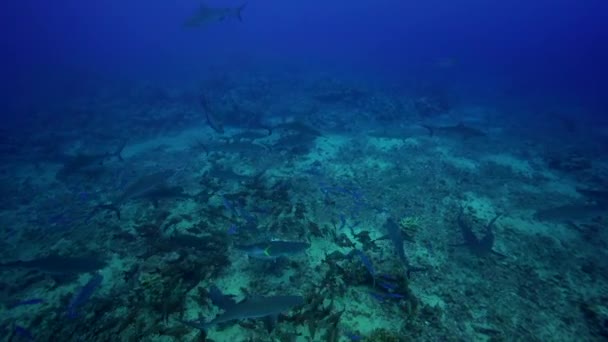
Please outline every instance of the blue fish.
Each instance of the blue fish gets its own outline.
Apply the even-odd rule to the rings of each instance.
[[[232,214],[238,215],[238,211],[237,213],[233,203],[228,199],[224,196],[222,196],[223,204],[226,209],[232,212],[234,213]]]
[[[255,229],[257,226],[257,218],[250,213],[249,213],[245,208],[241,207],[237,209],[240,211],[239,216],[240,216],[246,220],[247,226],[245,226],[249,229]]]
[[[238,227],[234,223],[228,228],[227,232],[229,235],[233,235],[237,233],[238,231]]]
[[[89,198],[89,193],[85,191],[83,191],[78,193],[78,197],[81,202],[86,202]]]
[[[353,332],[345,332],[346,337],[351,341],[360,341],[364,338],[362,336],[357,334]]]
[[[31,298],[33,299],[24,300],[16,302],[8,306],[8,310],[13,309],[19,306],[32,305],[44,303],[44,300],[40,298]]]
[[[405,295],[396,293],[381,293],[369,291],[369,294],[376,299],[382,302],[383,302],[388,299],[400,299],[405,298]]]
[[[21,326],[15,324],[14,329],[15,334],[21,336],[21,337],[31,341],[35,340],[34,339],[33,335],[25,328]]]
[[[339,229],[340,230],[342,230],[346,225],[346,221],[345,216],[344,214],[340,214],[340,217],[341,225]]]
[[[373,279],[373,285],[375,288],[375,279],[376,281],[375,275],[375,271],[372,262],[368,256],[360,250],[354,249],[355,253],[357,253],[363,264],[372,277]]]
[[[379,284],[381,286],[387,290],[392,290],[396,289],[398,285],[396,284],[384,281],[380,281]]]

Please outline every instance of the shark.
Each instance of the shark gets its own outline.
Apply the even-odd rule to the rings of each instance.
[[[384,227],[387,233],[387,237],[392,243],[395,249],[398,258],[404,267],[405,267],[408,278],[412,272],[421,271],[425,270],[425,268],[419,267],[412,267],[404,251],[404,240],[402,231],[397,223],[393,219],[389,217],[385,222]]]
[[[460,124],[449,126],[442,126],[420,125],[428,130],[430,136],[438,135],[442,135],[448,137],[452,137],[459,138],[465,140],[472,138],[479,137],[483,137],[487,134],[478,129],[465,125],[461,122]]]
[[[44,272],[53,273],[70,273],[74,274],[92,272],[104,268],[108,262],[95,256],[71,256],[50,255],[48,256],[27,260],[20,260],[2,263],[0,263],[0,269],[12,269],[17,268],[28,269],[32,269]]]
[[[548,222],[559,222],[582,221],[590,220],[596,217],[608,216],[608,206],[603,204],[568,204],[565,205],[538,210],[534,213],[534,217],[536,220]]]
[[[205,116],[207,125],[214,130],[217,134],[222,134],[225,132],[223,124],[215,115],[210,108],[209,103],[205,94],[201,94],[200,98],[200,102],[203,112]]]
[[[233,18],[237,19],[241,22],[243,21],[242,16],[242,12],[248,3],[244,3],[237,7],[211,7],[205,4],[201,5],[196,12],[187,19],[184,24],[185,27],[197,27],[205,25],[211,23],[224,21],[224,20]]]
[[[263,260],[275,260],[281,257],[289,257],[303,252],[310,247],[310,243],[305,242],[278,240],[273,240],[265,242],[257,243],[246,245],[236,245],[235,248],[245,252],[250,257]]]
[[[304,297],[297,295],[282,295],[262,297],[263,296],[253,296],[245,299],[239,302],[234,301],[231,296],[224,295],[217,287],[213,286],[209,292],[209,297],[214,305],[218,306],[223,312],[207,323],[200,320],[191,321],[177,320],[181,323],[191,327],[205,331],[212,326],[225,323],[247,319],[267,318],[270,324],[275,323],[279,314],[286,312],[300,305],[304,304]]]
[[[603,205],[608,204],[608,190],[604,189],[590,189],[576,188],[576,191],[580,194],[595,201],[597,203]]]
[[[482,257],[491,254],[497,255],[505,258],[505,255],[495,251],[493,248],[495,239],[495,235],[493,229],[495,222],[500,218],[500,214],[496,215],[485,227],[485,235],[481,239],[476,236],[471,227],[463,218],[464,208],[461,208],[457,219],[458,225],[460,227],[463,237],[464,243],[452,245],[454,247],[467,247],[472,254]]]
[[[83,171],[89,168],[101,165],[108,159],[115,158],[120,161],[124,161],[122,154],[123,149],[126,145],[126,141],[124,141],[112,152],[92,154],[80,153],[74,155],[66,154],[59,154],[55,156],[56,160],[63,164],[62,168],[59,170],[58,175],[64,176]]]
[[[384,129],[371,130],[366,134],[370,137],[384,139],[394,139],[403,141],[411,136],[404,129],[398,128],[382,128]]]
[[[143,176],[127,186],[121,195],[117,197],[114,201],[108,204],[101,204],[96,206],[89,216],[89,218],[93,217],[99,209],[104,209],[114,211],[118,219],[120,219],[120,207],[129,200],[139,198],[150,198],[154,201],[155,196],[158,198],[161,193],[167,194],[167,191],[172,191],[174,195],[181,195],[186,196],[184,192],[176,193],[179,189],[169,187],[166,182],[169,178],[175,174],[175,170],[164,170],[148,174]]]
[[[311,126],[303,122],[297,121],[289,121],[291,122],[286,122],[278,124],[269,129],[269,132],[271,135],[273,131],[277,130],[281,130],[288,131],[305,135],[319,137],[323,135],[322,132]]]
[[[165,183],[161,183],[156,186],[141,194],[133,198],[138,198],[150,200],[153,204],[156,209],[158,207],[159,201],[169,199],[195,199],[197,196],[186,193],[183,187],[179,186],[172,186]]]
[[[93,275],[89,281],[77,292],[73,296],[68,306],[67,313],[68,318],[73,319],[77,318],[79,316],[78,309],[85,304],[88,300],[94,293],[96,289],[100,286],[103,280],[103,276],[98,273]]]

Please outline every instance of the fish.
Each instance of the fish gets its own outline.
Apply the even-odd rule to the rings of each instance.
[[[412,271],[422,271],[426,269],[419,267],[412,267],[404,251],[404,240],[401,229],[397,223],[391,218],[387,218],[385,222],[384,227],[387,232],[387,237],[392,243],[395,249],[398,258],[405,268],[408,279]]]
[[[393,283],[384,281],[380,281],[379,284],[381,287],[388,291],[392,291],[396,289],[398,286],[398,285]]]
[[[242,13],[243,9],[246,7],[247,3],[244,3],[236,7],[210,7],[206,4],[202,4],[195,13],[186,20],[184,24],[185,27],[197,27],[211,23],[224,21],[226,19],[232,19],[230,18],[238,19],[238,21],[243,22]]]
[[[125,161],[121,153],[126,145],[126,140],[124,140],[115,151],[96,154],[92,154],[80,153],[75,155],[63,154],[56,156],[57,160],[63,164],[62,168],[57,173],[59,177],[62,177],[73,174],[94,166],[98,166],[110,158],[116,158],[120,161]]]
[[[243,140],[250,142],[260,139],[266,138],[270,136],[272,131],[270,129],[266,129],[266,131],[255,131],[253,130],[245,131],[232,135],[227,139],[229,139],[236,142],[239,142]]]
[[[39,298],[31,298],[33,299],[24,300],[15,302],[9,305],[8,308],[10,310],[20,306],[34,305],[41,304],[45,302],[43,299]]]
[[[388,234],[387,236],[392,243],[395,250],[397,254],[398,259],[405,265],[409,265],[409,262],[405,254],[403,246],[404,242],[401,230],[397,223],[391,218],[388,218],[385,222],[384,227]]]
[[[272,133],[275,130],[283,130],[292,132],[307,136],[311,136],[318,137],[324,135],[320,131],[313,127],[303,122],[297,121],[290,121],[273,126],[271,130],[268,131]]]
[[[576,190],[578,193],[595,201],[599,204],[605,205],[608,204],[608,190],[605,189],[601,190],[592,190],[588,189],[576,188]]]
[[[405,295],[396,293],[383,293],[371,291],[367,291],[371,296],[377,300],[382,302],[389,299],[402,299],[406,297]]]
[[[309,248],[311,245],[307,242],[290,241],[278,240],[272,240],[270,241],[257,243],[246,245],[235,245],[235,248],[245,252],[248,256],[256,259],[269,260],[275,260],[280,257],[289,257],[302,252]]]
[[[384,139],[395,139],[404,141],[411,136],[411,133],[406,132],[404,129],[398,128],[385,128],[383,129],[373,130],[368,132],[367,135],[370,137]]]
[[[68,306],[67,312],[67,316],[71,319],[75,319],[78,315],[77,311],[79,307],[85,304],[95,291],[101,284],[103,280],[103,276],[97,273],[76,293],[70,302]]]
[[[203,112],[205,116],[207,125],[213,129],[216,133],[221,134],[225,133],[224,129],[223,124],[214,114],[211,110],[207,99],[205,94],[201,94],[200,98],[200,102]]]
[[[608,213],[608,206],[596,204],[591,205],[589,204],[569,204],[560,206],[538,210],[534,214],[534,218],[539,221],[554,222],[581,221],[589,220],[597,217],[606,216]]]
[[[219,179],[225,181],[232,181],[240,183],[255,183],[264,175],[267,170],[265,169],[255,174],[247,175],[237,173],[233,170],[228,168],[212,167],[206,174],[206,176]]]
[[[185,192],[183,187],[177,186],[171,186],[165,183],[161,183],[154,187],[132,198],[139,198],[149,200],[151,201],[156,209],[160,200],[171,199],[192,199],[196,197]]]
[[[238,226],[236,224],[232,223],[228,229],[227,232],[228,235],[233,235],[237,233],[238,233]]]
[[[478,238],[473,231],[471,225],[466,222],[463,218],[464,208],[461,207],[457,218],[457,222],[463,237],[463,243],[452,245],[454,247],[467,247],[472,254],[481,257],[493,254],[503,257],[507,257],[493,249],[494,246],[495,236],[493,229],[494,224],[502,215],[498,214],[492,219],[488,223],[485,227],[485,234],[482,238]]]
[[[246,319],[267,318],[274,322],[279,314],[286,312],[300,305],[304,304],[304,297],[297,295],[285,295],[269,296],[265,297],[261,296],[252,296],[237,303],[229,296],[224,296],[216,286],[209,290],[212,303],[224,311],[209,322],[202,322],[202,320],[191,321],[177,320],[182,324],[205,331],[212,326],[219,324]]]
[[[268,152],[270,148],[264,144],[252,142],[242,142],[238,142],[220,143],[210,144],[205,146],[207,153],[213,152],[217,152],[229,154],[233,153],[236,154],[252,155],[259,156],[260,153],[264,153]]]
[[[359,250],[355,249],[352,250],[359,256],[359,257],[365,267],[369,273],[373,280],[373,287],[375,287],[376,279],[376,273],[371,260],[365,253]]]
[[[14,324],[14,334],[20,336],[20,338],[31,341],[34,341],[34,337],[33,336],[29,330],[19,325]]]
[[[472,127],[466,126],[462,122],[458,124],[451,126],[442,126],[420,125],[428,130],[430,136],[439,135],[458,138],[465,140],[472,138],[479,137],[483,137],[487,134],[478,129]]]
[[[99,270],[107,265],[107,261],[96,256],[90,256],[70,257],[55,255],[50,255],[48,256],[25,261],[22,260],[0,263],[0,269],[8,269],[17,268],[34,269],[45,272],[56,273],[85,273]]]
[[[146,195],[151,193],[163,186],[167,186],[166,183],[169,178],[175,174],[175,170],[164,170],[145,175],[128,185],[124,190],[120,196],[110,203],[97,205],[89,215],[89,219],[95,215],[100,209],[109,210],[114,211],[119,220],[121,217],[120,208],[123,204],[132,199],[145,197]]]

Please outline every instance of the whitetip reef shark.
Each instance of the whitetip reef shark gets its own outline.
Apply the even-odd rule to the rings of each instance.
[[[269,319],[270,327],[275,323],[278,315],[288,311],[295,307],[304,304],[304,297],[296,295],[283,295],[263,297],[259,296],[253,296],[245,299],[237,303],[229,296],[224,295],[217,287],[213,286],[209,292],[209,296],[213,304],[218,306],[224,311],[212,320],[206,323],[199,320],[193,321],[177,320],[180,322],[191,327],[205,331],[212,326],[233,321],[246,319],[265,318]]]

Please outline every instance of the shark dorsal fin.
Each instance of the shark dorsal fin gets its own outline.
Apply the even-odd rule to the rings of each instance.
[[[232,297],[233,296],[225,295],[215,286],[215,285],[210,288],[209,293],[209,297],[213,304],[223,309],[226,309],[230,307],[235,305],[236,303]]]

